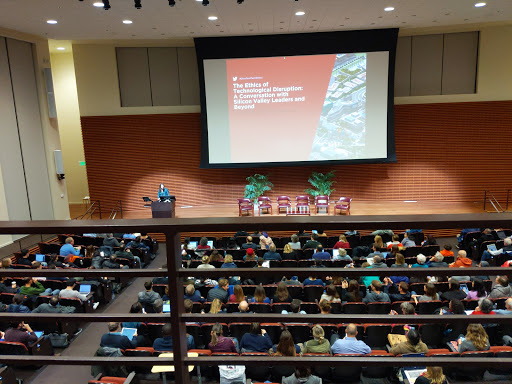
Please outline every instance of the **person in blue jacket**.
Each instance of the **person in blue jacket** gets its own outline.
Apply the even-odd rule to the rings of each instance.
[[[169,191],[164,185],[162,182],[159,187],[158,194],[158,198],[163,197],[170,196]]]
[[[260,327],[260,323],[254,322],[251,324],[249,333],[244,334],[241,340],[240,347],[243,352],[268,352],[269,349],[272,348],[272,341],[266,331]]]

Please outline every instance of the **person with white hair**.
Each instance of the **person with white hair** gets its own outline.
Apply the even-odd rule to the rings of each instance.
[[[505,308],[507,309],[497,309],[493,311],[497,314],[504,315],[512,315],[512,298],[508,298],[505,302]]]
[[[503,253],[510,253],[512,259],[512,238],[508,237],[504,239],[504,246],[501,248],[495,251],[484,250],[481,259],[481,261],[486,261],[492,259],[493,257]]]
[[[444,256],[438,251],[427,263],[428,266],[431,267],[448,267],[448,263],[444,262]]]
[[[412,268],[417,268],[419,267],[426,268],[430,267],[426,264],[426,256],[422,254],[419,254],[417,257],[417,263],[416,263],[409,267]]]

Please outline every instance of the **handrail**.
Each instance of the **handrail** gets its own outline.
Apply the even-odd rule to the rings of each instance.
[[[116,206],[112,208],[111,212],[109,216],[109,220],[114,220],[116,217],[118,212],[120,212],[121,216],[122,219],[123,217],[122,201],[120,200],[118,200],[118,202]]]
[[[217,365],[225,362],[225,357],[188,358],[185,338],[187,321],[198,314],[185,314],[183,295],[183,278],[189,275],[191,270],[182,268],[180,245],[180,232],[228,231],[233,233],[240,229],[251,230],[264,228],[268,230],[314,229],[321,225],[323,229],[396,229],[413,227],[427,229],[478,227],[507,227],[512,219],[512,213],[497,215],[490,213],[478,214],[367,216],[263,217],[127,220],[51,221],[0,222],[0,234],[133,232],[138,231],[163,233],[166,238],[167,271],[154,269],[117,271],[105,270],[0,270],[0,276],[61,276],[65,274],[73,276],[168,276],[169,294],[173,309],[170,314],[156,315],[155,319],[167,319],[173,324],[172,331],[174,360],[154,358],[108,358],[78,357],[2,356],[2,363],[25,365],[43,364],[74,365],[152,365],[173,363],[175,367],[175,381],[186,384],[190,383],[187,365],[196,363]],[[286,358],[246,357],[241,356],[237,363],[249,365],[299,364],[324,365],[342,364],[363,366],[374,365],[390,366],[431,365],[452,366],[461,364],[460,358],[448,358],[430,357],[423,359],[365,357],[361,358],[337,357],[327,358],[305,357]],[[194,270],[194,276],[213,276],[218,273],[243,275],[278,274],[310,275],[311,269],[306,268],[300,269],[285,268],[257,269],[239,268],[241,269]],[[404,274],[415,276],[434,274],[455,274],[476,275],[482,273],[482,269],[474,268],[454,269],[445,268],[433,269],[372,269],[372,275],[383,276],[391,272],[395,275]],[[374,322],[379,319],[378,315],[340,315],[300,315],[300,322],[318,319],[340,323],[348,321]],[[137,318],[141,314],[72,314],[64,316],[59,314],[60,319],[64,318],[71,321],[105,321]],[[447,322],[456,316],[419,315],[414,317],[384,315],[387,323],[418,322]],[[463,363],[481,367],[512,367],[512,358],[464,358]],[[321,268],[314,271],[319,276],[338,274],[353,276],[361,276],[369,272],[364,269]],[[492,316],[469,316],[459,321],[489,322],[493,323],[509,321],[508,317],[499,318]],[[299,321],[297,315],[264,314],[264,319],[282,322]],[[230,319],[247,320],[263,315],[230,314]],[[484,268],[488,274],[501,274],[504,270],[500,268]],[[0,314],[0,319],[19,318],[21,314]],[[203,321],[219,315],[208,315],[200,317]],[[49,321],[49,316],[38,315],[38,319]],[[143,315],[147,319],[153,319],[152,315]],[[25,319],[33,315],[23,314]]]
[[[83,220],[87,215],[87,219],[92,219],[95,212],[96,212],[97,209],[101,220],[102,217],[101,208],[101,203],[99,200],[95,200],[89,207],[84,214],[78,216],[72,219],[75,220]]]
[[[483,210],[486,211],[486,203],[488,199],[490,203],[492,205],[496,212],[500,213],[505,212],[501,205],[495,197],[491,191],[485,190],[484,193],[484,203]],[[507,209],[508,207],[508,190],[507,192]],[[488,192],[490,195],[490,197],[487,197]]]

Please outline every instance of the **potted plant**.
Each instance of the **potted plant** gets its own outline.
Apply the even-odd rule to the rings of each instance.
[[[312,188],[305,189],[305,193],[314,196],[312,197],[320,196],[324,195],[329,196],[336,190],[331,187],[337,181],[333,180],[335,176],[335,171],[331,171],[325,174],[318,172],[313,172],[308,181],[312,186]]]
[[[257,207],[257,201],[258,197],[262,196],[266,191],[270,191],[273,187],[273,185],[268,179],[268,175],[255,174],[246,178],[248,183],[245,187],[244,197],[250,199],[254,202],[255,210]]]

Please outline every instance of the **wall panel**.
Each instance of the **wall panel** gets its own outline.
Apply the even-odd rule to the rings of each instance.
[[[126,209],[142,209],[142,196],[156,196],[158,184],[163,181],[177,198],[178,205],[190,205],[235,204],[236,198],[243,196],[246,177],[257,172],[268,174],[275,187],[270,195],[273,199],[280,194],[295,196],[309,186],[307,179],[312,171],[324,172],[333,169],[337,172],[336,196],[346,195],[363,200],[435,200],[472,202],[483,199],[483,190],[492,189],[498,199],[503,199],[505,189],[511,187],[512,169],[512,154],[508,144],[512,139],[512,101],[497,102],[451,103],[395,106],[397,162],[388,164],[352,165],[329,167],[289,167],[205,170],[199,169],[200,153],[200,114],[190,114],[81,117],[91,199],[100,199],[106,207],[121,198]],[[106,132],[117,140],[104,140]],[[500,139],[496,140],[494,132],[499,132]]]
[[[119,86],[121,98],[121,106],[126,107],[148,106],[152,105],[149,71],[148,54],[147,48],[116,48],[118,74],[119,78]]]
[[[464,33],[444,34],[443,70],[442,79],[442,94],[467,94],[475,92],[477,67],[478,41],[478,32],[468,32]]]
[[[435,35],[412,36],[411,57],[411,96],[432,95],[441,95],[441,89],[442,69],[443,53],[443,34]]]
[[[180,90],[178,64],[177,53],[177,49],[173,47],[157,47],[153,48],[149,47],[148,50],[149,65],[152,97],[153,106],[180,105]]]

